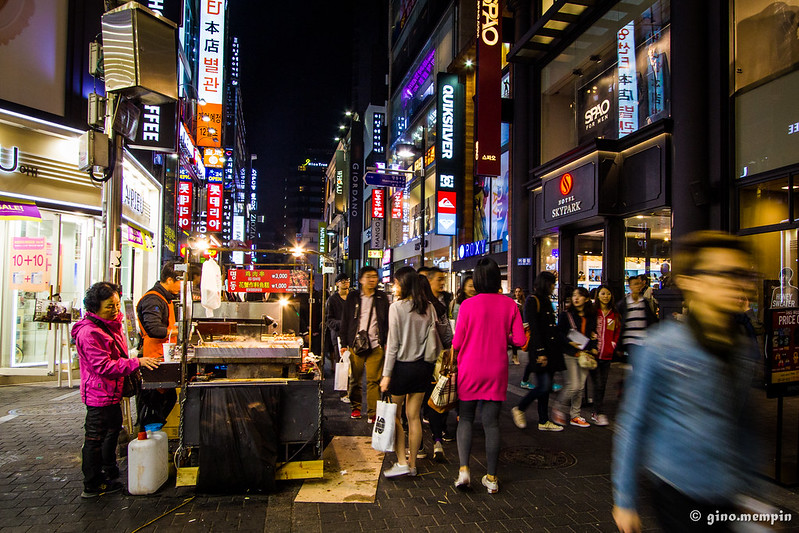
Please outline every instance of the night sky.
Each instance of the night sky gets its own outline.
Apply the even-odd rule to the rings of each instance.
[[[284,174],[303,162],[306,147],[334,148],[337,129],[351,100],[351,47],[352,9],[350,1],[299,1],[277,2],[258,0],[237,0],[229,3],[231,35],[240,37],[240,75],[243,97],[243,106],[249,150],[259,158],[253,165],[259,170],[260,191],[280,190]],[[260,199],[276,202],[278,195],[260,195]],[[265,211],[266,216],[277,215],[276,208]],[[274,203],[272,207],[279,208],[280,204]]]

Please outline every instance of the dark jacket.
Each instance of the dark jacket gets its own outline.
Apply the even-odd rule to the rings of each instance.
[[[168,335],[169,310],[162,299],[156,295],[150,294],[145,294],[137,304],[136,313],[141,324],[148,336],[155,339],[165,339]],[[167,301],[174,305],[172,302],[176,297],[162,286],[160,282],[158,282],[147,292],[155,291],[162,295]]]
[[[558,338],[559,334],[557,329],[555,312],[550,298],[534,294],[527,298],[523,307],[523,320],[529,324],[530,330],[530,342],[528,349],[531,360],[536,360],[538,356],[547,356],[547,366],[539,368],[536,364],[536,371],[542,371],[555,372],[565,370],[565,363]]]
[[[332,339],[340,336],[342,319],[345,305],[345,301],[338,292],[334,292],[326,301],[325,316],[325,325],[330,330]]]
[[[596,331],[596,312],[585,313],[584,317],[580,317],[576,309],[572,306],[566,311],[559,314],[558,321],[558,327],[560,344],[563,354],[567,356],[576,356],[580,350],[571,345],[567,336],[571,328],[571,322],[568,315],[571,315],[577,330],[585,336],[591,338]],[[597,347],[597,341],[593,338],[584,349],[583,351],[589,351]],[[582,326],[582,319],[586,319],[584,329]]]
[[[352,345],[358,330],[361,309],[360,305],[360,293],[356,290],[351,290],[344,304],[343,317],[342,315],[340,335],[342,340],[342,346],[348,347]],[[387,295],[382,291],[376,290],[374,294],[374,313],[376,316],[379,335],[379,344],[384,347],[387,341],[388,329],[388,315],[389,303]],[[364,312],[369,313],[368,307]]]

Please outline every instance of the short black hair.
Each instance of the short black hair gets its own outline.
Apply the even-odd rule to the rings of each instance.
[[[374,266],[366,265],[361,268],[358,273],[358,280],[360,281],[367,273],[371,273],[372,272],[376,274],[378,274],[377,270]]]
[[[418,274],[427,275],[427,274],[431,269],[432,271],[431,267],[425,266],[420,266],[417,270],[417,272]]]
[[[176,280],[183,279],[183,272],[176,272],[175,269],[176,261],[169,261],[163,265],[160,276],[160,282],[166,282],[170,278]]]
[[[84,307],[88,312],[97,313],[100,309],[101,302],[111,297],[115,293],[121,295],[121,286],[108,282],[97,282],[88,289],[83,300]]]
[[[739,237],[724,232],[704,230],[691,233],[677,239],[673,263],[673,272],[677,275],[694,275],[698,264],[704,251],[710,249],[721,249],[736,250],[745,254],[751,259],[753,256],[752,251],[746,241]]]
[[[474,270],[473,281],[476,293],[490,293],[495,294],[499,292],[501,288],[501,272],[497,262],[487,256],[479,260]]]
[[[335,284],[336,283],[347,280],[348,281],[349,280],[349,276],[345,273],[340,273],[336,276],[335,280]]]

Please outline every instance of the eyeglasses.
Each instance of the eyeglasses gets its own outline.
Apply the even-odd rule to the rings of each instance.
[[[750,283],[756,281],[758,277],[757,272],[751,270],[743,269],[715,270],[707,269],[694,270],[692,275],[697,276],[701,275],[724,278],[724,279],[732,281],[738,281]]]

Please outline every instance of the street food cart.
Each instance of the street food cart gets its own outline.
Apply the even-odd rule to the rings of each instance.
[[[272,490],[276,479],[322,478],[322,374],[300,329],[298,295],[308,293],[309,315],[313,305],[313,266],[303,261],[288,265],[247,265],[247,269],[229,265],[225,288],[229,294],[245,293],[266,294],[273,301],[255,302],[227,301],[209,311],[198,302],[191,302],[191,288],[183,287],[179,312],[179,343],[175,362],[162,364],[179,367],[179,406],[178,448],[175,454],[179,485],[196,485],[201,492],[241,492],[245,490]],[[165,385],[161,380],[165,371],[143,372],[144,386]],[[287,281],[274,284],[275,279]]]

